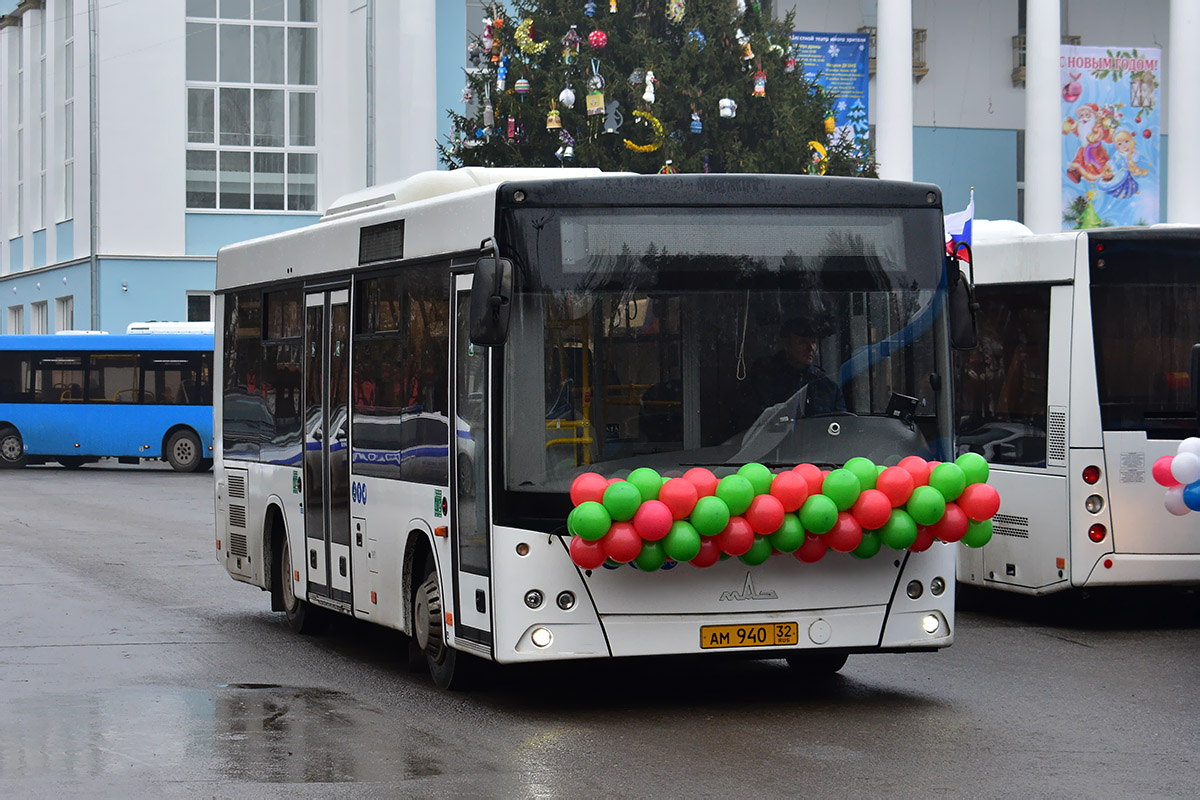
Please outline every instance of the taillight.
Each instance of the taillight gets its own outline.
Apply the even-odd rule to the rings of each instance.
[[[1103,524],[1096,523],[1091,526],[1088,531],[1089,538],[1096,543],[1100,543],[1105,539],[1107,531]]]
[[[1083,470],[1082,477],[1085,482],[1089,485],[1093,485],[1097,483],[1101,476],[1101,471],[1099,467],[1094,465],[1090,465]]]

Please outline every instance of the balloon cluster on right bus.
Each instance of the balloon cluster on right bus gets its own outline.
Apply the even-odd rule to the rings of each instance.
[[[1192,511],[1200,511],[1200,437],[1190,437],[1179,443],[1176,456],[1163,456],[1156,460],[1152,468],[1152,476],[1157,483],[1166,488],[1164,505],[1171,514],[1182,516]]]
[[[987,482],[990,467],[980,455],[966,452],[953,463],[930,462],[913,455],[888,468],[863,457],[850,458],[842,468],[826,472],[808,463],[774,475],[764,464],[750,463],[719,480],[711,471],[698,467],[672,478],[645,467],[633,470],[624,480],[587,472],[575,478],[570,493],[575,506],[567,521],[572,561],[583,570],[631,562],[644,571],[655,571],[670,561],[705,568],[724,558],[736,557],[751,567],[788,552],[804,563],[817,562],[830,550],[863,558],[873,557],[883,547],[921,552],[937,541],[981,547],[989,541],[1001,498]]]

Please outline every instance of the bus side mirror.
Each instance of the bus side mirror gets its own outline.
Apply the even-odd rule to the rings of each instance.
[[[950,335],[952,347],[957,350],[970,350],[978,347],[978,333],[976,315],[978,308],[973,285],[958,266],[957,259],[947,258],[947,266],[950,283],[949,294],[949,315]]]
[[[508,258],[482,257],[476,263],[472,287],[470,330],[470,339],[473,344],[484,346],[496,346],[504,344],[507,338],[512,304],[513,264]]]

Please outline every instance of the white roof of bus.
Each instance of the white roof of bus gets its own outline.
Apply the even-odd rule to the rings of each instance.
[[[980,284],[1070,281],[1074,278],[1076,241],[1080,235],[1079,231],[1043,234],[1037,234],[1021,223],[1009,220],[977,220],[972,222],[972,250],[975,282]]]

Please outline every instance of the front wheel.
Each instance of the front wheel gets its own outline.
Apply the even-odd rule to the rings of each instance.
[[[84,464],[84,458],[81,456],[60,456],[56,458],[62,466],[68,469],[77,469]]]
[[[203,461],[201,443],[196,434],[189,430],[181,430],[175,432],[168,440],[165,450],[164,457],[175,471],[187,473],[194,472],[200,469]]]
[[[417,589],[413,610],[413,627],[415,644],[424,654],[426,663],[435,684],[442,689],[460,690],[466,688],[470,678],[471,657],[452,648],[446,642],[444,634],[442,594],[435,567],[431,559],[426,571],[426,578]]]
[[[16,428],[10,426],[0,427],[0,468],[18,468],[25,466],[26,458],[22,437]]]
[[[801,675],[814,678],[828,677],[835,674],[845,666],[848,656],[844,653],[810,653],[789,653],[785,658],[790,667]]]

